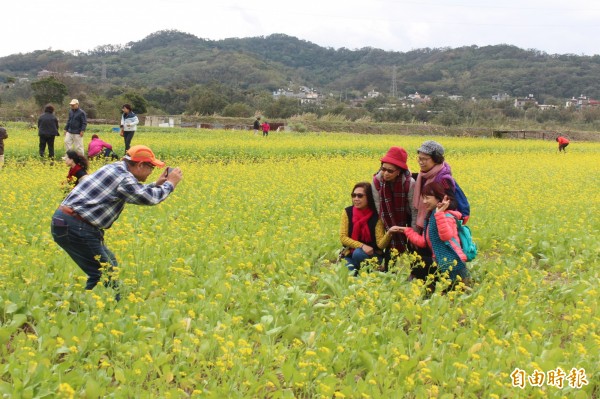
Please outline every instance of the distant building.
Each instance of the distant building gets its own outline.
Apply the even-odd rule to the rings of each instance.
[[[573,97],[565,103],[566,107],[574,107],[577,109],[587,108],[600,106],[600,102],[599,100],[595,100],[586,96],[582,94],[577,98]]]
[[[506,93],[504,93],[502,94],[498,93],[498,94],[492,96],[492,100],[497,101],[503,101],[510,100],[511,96]]]
[[[299,92],[295,92],[289,89],[290,88],[284,89],[281,88],[271,93],[274,99],[282,98],[282,97],[298,99],[301,104],[307,104],[320,103],[322,96],[318,92],[311,88],[304,86],[299,87]]]
[[[528,97],[522,98],[516,98],[514,103],[514,107],[522,109],[526,107],[527,106],[536,106],[539,104],[533,95],[534,94],[529,94]]]
[[[413,93],[415,94],[410,94],[404,98],[409,102],[410,102],[414,104],[418,104],[430,101],[430,97],[426,95],[422,95],[417,92]]]
[[[44,78],[52,76],[55,77],[60,77],[62,76],[80,78],[87,78],[87,76],[83,74],[81,74],[77,72],[63,72],[65,73],[51,71],[44,69],[37,73],[37,77],[40,78]]]
[[[375,98],[379,97],[381,93],[374,90],[372,90],[367,93],[367,98]]]

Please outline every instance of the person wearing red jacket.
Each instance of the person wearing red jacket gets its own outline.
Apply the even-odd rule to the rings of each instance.
[[[76,152],[72,150],[68,150],[63,158],[66,165],[70,168],[68,173],[66,182],[69,190],[78,185],[82,179],[83,179],[88,175],[87,170],[89,165],[87,159],[83,155]]]
[[[423,232],[419,233],[410,227],[399,227],[400,231],[404,232],[408,240],[416,246],[422,248],[429,247],[433,254],[433,258],[438,268],[438,272],[447,273],[454,283],[459,275],[462,281],[470,276],[466,267],[467,258],[461,247],[457,227],[457,221],[462,215],[456,210],[456,202],[451,191],[447,189],[440,182],[432,182],[425,185],[420,195],[428,211]]]
[[[270,129],[270,126],[268,122],[266,120],[262,125],[263,137],[267,137],[269,133]]]
[[[558,152],[560,153],[562,150],[566,155],[566,148],[569,144],[570,142],[567,138],[562,136],[558,136],[556,139],[556,140],[558,143]]]

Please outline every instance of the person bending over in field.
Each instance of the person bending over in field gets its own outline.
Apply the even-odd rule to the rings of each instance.
[[[102,275],[102,269],[104,265],[109,273],[105,285],[117,288],[116,282],[110,280],[110,273],[118,264],[114,254],[106,246],[104,240],[104,230],[110,228],[120,215],[126,203],[138,205],[155,205],[165,200],[174,190],[182,178],[182,173],[179,168],[169,169],[160,175],[155,183],[143,184],[156,167],[163,168],[165,163],[157,159],[151,149],[141,144],[130,148],[122,160],[102,167],[89,176],[73,189],[54,213],[51,224],[51,232],[54,240],[75,262],[88,276],[86,290],[92,290],[98,283]],[[118,292],[115,299],[121,299]]]
[[[88,145],[88,158],[91,159],[94,157],[102,155],[105,158],[111,157],[113,159],[117,159],[119,158],[113,150],[112,145],[100,139],[98,135],[94,134],[93,133],[91,142]]]
[[[562,150],[566,155],[566,148],[569,144],[570,142],[567,138],[562,136],[558,136],[556,139],[556,140],[558,143],[558,152],[560,153]]]
[[[374,257],[381,266],[383,261],[383,249],[388,246],[394,232],[399,232],[396,225],[385,232],[383,224],[378,215],[373,196],[371,184],[367,182],[360,182],[355,185],[352,191],[351,196],[353,205],[346,208],[342,211],[340,230],[340,241],[345,247],[341,255],[346,260],[349,271],[355,274],[360,270],[361,263]]]

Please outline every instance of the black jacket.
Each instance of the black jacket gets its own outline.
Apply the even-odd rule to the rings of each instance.
[[[69,111],[69,117],[67,122],[65,126],[65,131],[70,132],[68,133],[78,134],[85,131],[87,126],[87,120],[85,112],[79,108],[78,109]]]
[[[40,116],[38,120],[38,136],[59,136],[58,127],[59,129],[59,124],[58,120],[54,114],[49,112],[46,112]]]

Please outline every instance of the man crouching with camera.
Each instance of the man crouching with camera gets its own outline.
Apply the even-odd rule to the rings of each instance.
[[[138,205],[156,205],[165,200],[173,191],[182,178],[182,171],[178,168],[167,168],[154,183],[143,184],[156,167],[163,168],[165,163],[157,159],[151,149],[142,145],[137,145],[130,148],[122,160],[102,167],[85,179],[71,191],[55,212],[52,219],[51,230],[54,241],[67,252],[74,261],[88,276],[85,290],[92,290],[101,279],[103,264],[109,275],[106,284],[118,289],[116,282],[110,280],[110,273],[118,264],[114,254],[104,244],[104,230],[110,228],[120,215],[126,203]],[[115,299],[121,299],[118,292]]]

